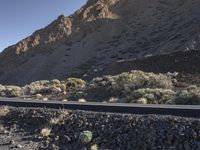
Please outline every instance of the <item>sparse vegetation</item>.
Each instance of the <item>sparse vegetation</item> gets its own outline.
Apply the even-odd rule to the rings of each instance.
[[[84,88],[86,86],[86,82],[84,80],[77,78],[68,78],[65,82],[66,88],[69,90],[73,90],[81,88]]]
[[[160,88],[171,89],[173,86],[171,78],[165,75],[161,74],[147,73],[140,71],[132,71],[124,73],[123,73],[117,76],[116,77],[116,82],[113,86],[113,88],[125,90],[137,89],[142,88]]]
[[[32,95],[36,94],[41,93],[41,91],[47,88],[48,86],[49,88],[50,82],[47,80],[42,80],[40,81],[32,82],[31,84],[27,85],[26,84],[23,88],[25,94],[28,95]]]
[[[64,123],[64,121],[66,117],[67,115],[68,117],[69,112],[67,110],[63,109],[59,109],[58,114],[59,115],[55,117],[51,117],[49,121],[49,125],[52,126]]]
[[[144,98],[146,99],[148,104],[163,104],[170,103],[173,98],[174,98],[175,94],[175,92],[173,90],[169,89],[158,89],[160,88],[153,89],[147,88],[145,89],[139,89],[133,92],[131,96],[130,96],[132,99],[131,103],[132,102],[133,102],[137,103],[138,99]],[[130,99],[129,97],[128,99]]]
[[[75,100],[81,102],[86,102],[86,99],[95,99],[90,97],[90,94],[96,93],[95,98],[103,97],[102,101],[103,100],[112,103],[130,103],[153,104],[183,104],[200,105],[200,88],[197,86],[191,86],[191,84],[185,84],[184,87],[176,89],[177,82],[176,78],[178,73],[159,74],[143,72],[143,71],[134,70],[132,71],[126,72],[116,75],[108,75],[101,77],[96,77],[91,82],[87,82],[79,78],[69,78],[65,80],[61,81],[56,79],[52,80],[45,80],[37,81],[23,87],[13,86],[6,86],[0,85],[0,97],[18,97],[24,95],[29,95],[33,96],[37,99],[42,100],[49,100],[54,99],[58,97],[62,100],[64,99],[71,100]],[[88,93],[90,89],[93,92]]]
[[[97,144],[95,144],[91,146],[90,150],[98,150],[98,148]]]
[[[64,89],[65,91],[65,85],[60,82],[59,80],[55,79],[53,80],[43,80],[30,83],[32,84],[27,85],[26,84],[23,88],[25,94],[28,95],[34,95],[39,93],[40,94],[57,94],[63,91]]]
[[[189,87],[185,90],[177,92],[177,93],[172,102],[174,104],[189,105],[200,105],[200,88],[195,86],[191,86]]]
[[[56,118],[52,118],[49,120],[49,124],[52,125],[56,125],[60,122],[59,118],[55,117]]]
[[[110,96],[123,97],[124,97],[128,99],[134,99],[134,92],[139,89],[145,88],[154,89],[159,89],[157,88],[164,89],[173,89],[173,84],[171,78],[163,74],[146,73],[141,71],[129,71],[131,72],[126,72],[118,75],[112,76],[105,76],[101,78],[95,78],[90,84],[91,86],[96,87],[104,87],[105,91],[106,91],[112,95]],[[159,92],[161,91],[160,89]]]
[[[20,87],[16,86],[4,86],[0,85],[0,96],[3,97],[18,97],[22,95],[22,89]]]
[[[51,132],[52,129],[48,128],[44,128],[42,129],[41,129],[40,134],[42,137],[46,137],[45,138],[50,136]]]
[[[0,106],[0,117],[4,117],[8,115],[10,112],[10,111],[9,107],[5,106]]]

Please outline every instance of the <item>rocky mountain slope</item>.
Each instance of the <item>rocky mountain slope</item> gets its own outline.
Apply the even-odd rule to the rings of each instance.
[[[93,77],[100,74],[105,71],[108,75],[113,69],[109,66],[114,66],[120,62],[132,62],[136,59],[145,59],[157,55],[167,55],[179,51],[183,52],[192,50],[195,51],[199,49],[200,45],[200,9],[199,11],[200,4],[199,0],[113,0],[88,0],[88,2],[79,10],[72,15],[67,17],[63,16],[59,16],[56,20],[46,27],[35,32],[30,36],[16,44],[5,49],[0,55],[0,84],[8,84],[23,85],[30,82],[43,79],[55,79],[53,78],[63,79],[70,76],[84,76]],[[168,61],[162,65],[165,66],[170,62]],[[121,68],[121,72],[125,71]],[[113,68],[116,70],[119,68]]]

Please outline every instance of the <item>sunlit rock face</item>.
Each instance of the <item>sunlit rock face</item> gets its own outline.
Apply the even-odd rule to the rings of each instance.
[[[95,74],[105,69],[110,63],[114,63],[123,60],[130,60],[141,59],[156,55],[172,53],[176,51],[182,51],[199,50],[200,46],[200,25],[199,21],[200,17],[200,0],[135,0],[89,0],[85,5],[72,15],[67,17],[62,15],[46,27],[35,32],[30,36],[24,39],[18,43],[5,49],[0,55],[0,84],[17,84],[22,85],[33,81],[45,79],[52,79],[56,78],[61,79],[71,76],[95,76]]]

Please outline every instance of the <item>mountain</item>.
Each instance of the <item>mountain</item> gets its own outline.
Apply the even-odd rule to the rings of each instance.
[[[87,78],[93,77],[104,73],[108,74],[118,72],[118,67],[122,73],[127,68],[125,64],[133,64],[137,60],[143,65],[143,60],[147,62],[146,59],[156,62],[152,67],[158,64],[160,68],[170,63],[173,65],[172,61],[166,61],[164,64],[159,61],[153,61],[157,58],[162,61],[161,56],[165,58],[173,53],[185,53],[178,56],[184,56],[193,51],[198,52],[200,45],[200,0],[108,0],[89,0],[86,4],[71,16],[66,17],[62,15],[46,27],[35,32],[30,36],[24,39],[18,43],[7,48],[0,54],[0,84],[8,84],[23,85],[37,80],[58,78],[63,79],[70,76],[83,76]],[[122,64],[118,62],[123,62],[123,66],[113,67]],[[135,67],[138,69],[144,69],[144,67]],[[160,71],[171,71],[166,69]],[[191,57],[187,57],[189,61]],[[135,69],[133,65],[131,69]],[[175,67],[172,71],[176,71]],[[200,64],[197,59],[197,64]],[[155,71],[159,72],[159,69]]]

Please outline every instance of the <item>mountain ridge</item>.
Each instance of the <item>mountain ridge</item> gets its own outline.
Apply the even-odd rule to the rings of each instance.
[[[177,0],[173,1],[155,0],[104,0],[89,0],[86,4],[72,15],[67,17],[62,15],[46,27],[35,32],[30,36],[21,41],[15,45],[9,47],[0,54],[0,84],[24,84],[33,81],[43,79],[64,78],[68,76],[78,75],[93,74],[106,68],[110,63],[122,60],[144,58],[150,56],[172,53],[178,51],[198,50],[200,46],[199,27],[199,10],[200,2],[196,0]]]

